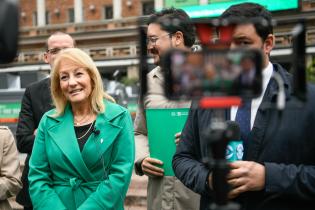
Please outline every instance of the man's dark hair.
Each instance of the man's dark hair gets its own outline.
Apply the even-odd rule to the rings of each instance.
[[[254,3],[241,3],[243,4],[238,4],[230,6],[226,11],[224,11],[220,17],[222,19],[229,19],[233,20],[234,19],[250,21],[253,20],[254,26],[258,35],[260,36],[263,41],[265,41],[269,34],[273,34],[272,17],[271,13],[264,7],[262,5]],[[257,20],[260,20],[258,19],[265,20],[259,23]]]
[[[173,8],[166,8],[158,12],[152,14],[149,18],[147,22],[147,26],[148,25],[152,23],[155,23],[160,25],[162,30],[164,30],[172,34],[177,33],[175,32],[180,31],[183,33],[184,39],[184,43],[186,47],[190,47],[194,44],[195,40],[195,32],[193,24],[191,22],[190,18],[185,11],[181,9],[177,9],[172,7]]]

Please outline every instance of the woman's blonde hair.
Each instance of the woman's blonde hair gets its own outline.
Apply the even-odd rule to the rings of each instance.
[[[105,111],[105,106],[103,100],[104,98],[114,102],[116,101],[108,94],[104,91],[101,76],[94,62],[90,56],[82,50],[77,48],[68,48],[61,51],[56,58],[54,62],[52,71],[51,72],[51,93],[53,102],[56,108],[56,116],[59,116],[63,114],[66,106],[68,102],[61,90],[59,72],[61,65],[61,61],[67,60],[78,66],[80,68],[84,68],[88,73],[91,79],[92,92],[89,98],[90,100],[90,105],[92,109],[95,113],[100,113]]]

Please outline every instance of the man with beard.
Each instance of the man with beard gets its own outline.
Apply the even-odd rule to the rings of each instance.
[[[154,62],[157,66],[147,75],[148,87],[148,91],[144,97],[143,104],[139,105],[136,116],[134,125],[135,129],[135,139],[136,145],[141,143],[148,144],[146,121],[144,109],[149,108],[181,108],[190,106],[190,102],[170,102],[164,95],[164,79],[161,67],[161,55],[171,48],[175,48],[189,51],[194,43],[195,39],[195,35],[193,27],[188,16],[183,10],[171,8],[153,14],[148,18],[147,39],[147,48],[149,53],[153,56]],[[137,150],[138,157],[142,152],[144,157],[139,157],[135,164],[135,170],[138,175],[146,174],[149,178],[147,193],[147,206],[148,210],[164,210],[168,209],[183,210],[194,210],[199,208],[199,195],[186,188],[175,176],[164,176],[164,170],[157,166],[164,164],[160,160],[149,157],[148,152]],[[168,27],[162,24],[165,21],[171,21],[176,19],[179,20],[179,25]],[[178,139],[174,139],[177,144]]]

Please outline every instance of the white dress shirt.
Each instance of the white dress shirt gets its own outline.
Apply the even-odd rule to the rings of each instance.
[[[252,129],[257,112],[258,109],[261,103],[265,92],[268,84],[273,73],[273,65],[269,62],[266,68],[262,70],[262,74],[263,84],[262,92],[260,96],[256,98],[253,98],[251,104],[251,126],[250,128]],[[231,109],[230,114],[231,120],[234,121],[235,121],[235,119],[238,107],[237,106],[233,106]]]

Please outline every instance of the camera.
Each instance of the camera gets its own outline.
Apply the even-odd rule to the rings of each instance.
[[[168,98],[172,100],[184,100],[197,99],[210,96],[239,96],[243,98],[251,98],[258,97],[262,90],[262,56],[260,51],[253,49],[247,49],[217,49],[213,50],[209,49],[205,49],[197,52],[189,52],[177,49],[173,49],[164,54],[163,59],[162,68],[164,72],[165,82],[165,93]]]

